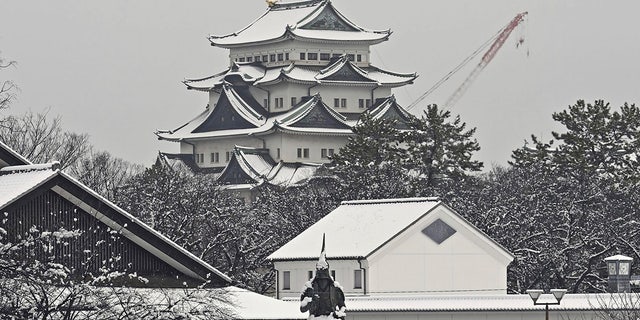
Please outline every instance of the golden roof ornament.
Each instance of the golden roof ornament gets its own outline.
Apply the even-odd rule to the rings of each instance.
[[[279,0],[266,0],[266,2],[269,7],[273,7],[278,1]]]

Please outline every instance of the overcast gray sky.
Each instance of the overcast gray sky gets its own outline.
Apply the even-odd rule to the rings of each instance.
[[[186,90],[180,81],[186,77],[206,76],[227,68],[227,50],[209,46],[207,35],[235,32],[267,9],[263,0],[197,1],[138,0],[77,0],[49,1],[3,0],[0,4],[0,54],[5,58],[18,61],[18,68],[0,72],[0,80],[11,79],[20,86],[19,98],[5,114],[49,109],[51,115],[61,115],[67,130],[89,133],[94,146],[130,161],[150,165],[159,151],[178,152],[178,144],[157,141],[153,133],[157,129],[173,129],[197,115],[207,103],[206,94]],[[335,6],[360,26],[375,29],[391,28],[394,32],[389,41],[372,47],[373,64],[397,72],[417,72],[420,76],[414,85],[395,90],[399,101],[407,106],[511,20],[518,12],[529,11],[529,17],[524,29],[515,32],[495,58],[453,108],[470,127],[477,127],[477,138],[482,148],[477,157],[488,168],[493,164],[506,164],[513,149],[521,146],[532,133],[550,139],[549,131],[558,128],[551,118],[552,112],[562,110],[579,99],[592,100],[602,97],[616,107],[625,102],[640,102],[640,27],[637,16],[640,11],[640,0],[560,0],[397,0],[393,1],[333,0]],[[475,60],[423,102],[443,104],[480,60]],[[515,42],[523,36],[526,44],[516,49]]]

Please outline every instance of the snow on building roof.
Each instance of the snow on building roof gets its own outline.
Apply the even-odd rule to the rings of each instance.
[[[267,181],[271,184],[279,186],[292,186],[300,184],[310,179],[321,165],[309,163],[287,163],[280,161],[272,170],[267,177]]]
[[[621,255],[616,255],[604,259],[604,261],[631,261],[634,259],[632,258],[627,256]]]
[[[200,167],[197,165],[193,154],[173,154],[169,153],[159,152],[159,154],[156,162],[162,165],[175,171],[184,172],[198,173],[209,174],[219,174],[223,169],[219,167]]]
[[[359,41],[374,44],[387,40],[391,33],[391,30],[378,31],[368,30],[358,26],[350,21],[334,8],[329,0],[310,0],[306,1],[283,3],[277,3],[269,7],[267,11],[243,29],[231,34],[220,36],[210,36],[209,39],[212,45],[227,48],[266,43],[278,42],[293,38],[330,42]]]
[[[0,142],[0,168],[6,166],[23,165],[27,165],[32,163],[27,159],[13,150],[13,149],[8,146],[1,141]]]
[[[373,201],[354,201],[344,202],[337,208],[289,242],[270,255],[266,258],[273,261],[284,260],[313,260],[318,258],[316,250],[309,250],[315,247],[324,234],[326,234],[327,259],[348,258],[362,258],[366,257],[374,252],[387,241],[393,238],[406,228],[441,204],[441,202],[431,198],[410,198],[408,199],[393,199]]]
[[[306,180],[313,175],[320,165],[312,164],[276,162],[270,156],[268,150],[236,146],[231,159],[221,174],[219,180],[222,184],[227,185],[244,186],[238,188],[245,189],[249,189],[257,185],[265,183],[280,186],[289,186],[297,184]]]
[[[182,82],[188,87],[186,88],[195,90],[208,91],[212,90],[221,86],[226,82],[234,80],[234,77],[248,84],[250,84],[264,77],[265,75],[266,69],[262,64],[254,62],[250,63],[244,63],[234,62],[232,66],[228,69],[208,77],[191,79],[187,79]]]
[[[489,312],[535,311],[539,312],[544,310],[544,306],[534,306],[531,298],[527,295],[522,294],[482,295],[462,295],[433,295],[411,296],[347,296],[345,302],[347,309],[347,313],[396,312]],[[637,306],[640,302],[640,296],[634,293],[628,294],[616,294],[603,293],[601,294],[566,294],[561,301],[561,305],[550,305],[549,309],[553,311],[562,311],[616,310]],[[556,301],[550,294],[545,294],[539,299],[549,299],[549,303]],[[290,303],[298,305],[299,301],[291,299]]]
[[[252,85],[268,85],[278,83],[284,80],[305,83],[337,83],[353,85],[396,87],[411,83],[417,78],[417,73],[398,73],[381,69],[375,66],[359,67],[348,59],[345,54],[335,61],[329,63],[326,67],[322,68],[307,66],[297,66],[295,62],[283,67],[267,68],[263,65],[255,62],[249,63],[234,63],[233,67],[221,72],[205,78],[188,79],[183,82],[189,89],[203,91],[219,90],[226,82],[239,81]]]
[[[251,112],[251,108],[247,106],[241,107],[241,100],[236,100],[232,107],[227,107],[226,111],[221,110],[224,106],[229,104],[219,102],[217,106],[213,108],[208,108],[192,120],[174,130],[158,130],[154,133],[162,140],[175,141],[181,141],[185,139],[192,139],[270,134],[275,130],[292,133],[301,134],[326,135],[337,135],[341,136],[353,134],[351,129],[355,122],[349,121],[342,115],[325,105],[318,95],[304,102],[299,106],[290,110],[286,113],[275,115],[270,118],[262,120],[252,118],[257,122],[263,123],[255,127],[248,126],[243,128],[223,127],[219,121],[221,117],[226,117],[228,122],[232,115],[240,114],[233,111],[241,109]],[[216,113],[215,108],[221,108],[220,112]]]
[[[21,197],[34,190],[43,183],[50,180],[57,175],[59,163],[52,163],[45,165],[29,165],[11,166],[0,169],[0,209],[1,209],[21,198]]]
[[[411,115],[399,105],[396,101],[395,96],[391,96],[383,99],[378,99],[374,105],[368,110],[369,114],[375,119],[383,119],[387,120],[396,121],[395,126],[398,129],[409,129],[408,123],[410,119]]]
[[[345,122],[347,118],[326,105],[319,94],[316,94],[287,113],[277,118],[275,121],[280,127],[289,129],[298,130],[304,128],[341,129],[346,130],[351,134],[351,127]]]
[[[122,234],[129,239],[181,272],[196,279],[206,280],[205,273],[215,275],[221,280],[227,283],[232,283],[231,279],[223,273],[197,257],[136,218],[72,177],[59,170],[59,163],[55,162],[48,164],[43,164],[12,166],[0,169],[0,209],[5,208],[29,193],[55,179],[55,185],[46,186],[85,211],[90,213],[113,229],[121,230]],[[156,246],[163,244],[176,251],[176,253],[166,253]],[[200,272],[191,268],[195,265],[205,271]],[[69,186],[83,194],[80,195],[74,191],[68,191]],[[120,225],[120,221],[126,221],[132,225]],[[143,231],[151,238],[147,238],[139,233]],[[137,235],[132,231],[135,227],[138,231]],[[107,214],[107,210],[118,217]],[[88,202],[96,201],[93,205]],[[191,263],[191,267],[186,265]]]

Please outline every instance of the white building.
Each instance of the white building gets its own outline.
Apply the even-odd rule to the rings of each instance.
[[[379,116],[399,120],[400,126],[408,120],[408,113],[396,104],[391,89],[413,83],[417,75],[400,73],[383,70],[371,64],[370,46],[386,41],[391,34],[390,30],[375,31],[358,26],[340,13],[329,0],[309,0],[294,2],[271,3],[266,12],[246,27],[229,35],[209,37],[211,45],[230,50],[229,68],[221,72],[201,79],[189,79],[184,82],[188,89],[208,93],[209,102],[205,109],[192,120],[172,130],[161,130],[156,132],[158,139],[180,143],[180,154],[160,154],[166,163],[178,161],[187,162],[187,167],[214,173],[228,172],[220,178],[223,183],[234,186],[285,181],[290,184],[301,182],[296,179],[273,179],[278,162],[288,165],[296,163],[310,169],[320,164],[329,162],[332,155],[345,145],[353,127],[363,112],[372,112]],[[261,158],[260,168],[238,165],[238,161],[251,165],[251,161],[233,159],[241,156],[235,147],[241,147],[245,150],[254,149]]]
[[[277,297],[296,305],[300,305],[300,296],[305,283],[312,277],[319,256],[322,239],[326,237],[326,255],[333,278],[342,286],[346,296],[347,320],[506,319],[543,319],[546,306],[535,305],[528,295],[507,293],[507,267],[514,256],[450,208],[435,198],[413,198],[346,202],[269,256],[277,272]],[[559,306],[552,294],[542,294],[537,303],[551,303],[549,310],[550,319],[600,319],[613,310],[640,308],[640,298],[637,294],[616,293],[612,294],[570,294],[563,297]],[[629,258],[616,256],[607,260],[611,274],[621,273],[615,280],[629,283]]]
[[[299,297],[301,288],[311,277],[315,262],[318,258],[320,240],[326,235],[327,256],[335,279],[344,287],[345,294],[353,296],[463,294],[473,293],[480,295],[506,293],[507,267],[514,256],[441,202],[430,198],[400,199],[344,202],[336,209],[268,257],[273,263],[278,275],[277,284],[277,298]]]

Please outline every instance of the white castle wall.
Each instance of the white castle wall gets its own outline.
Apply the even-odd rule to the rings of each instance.
[[[273,44],[250,46],[252,47],[234,48],[230,49],[230,65],[235,61],[239,61],[244,57],[245,63],[249,57],[254,61],[256,57],[260,57],[261,62],[267,67],[271,67],[287,65],[294,61],[298,65],[321,66],[325,66],[328,62],[320,60],[320,53],[327,53],[331,55],[353,54],[355,56],[360,55],[362,61],[354,61],[358,66],[365,67],[369,65],[370,57],[369,45],[363,44],[328,44],[313,42],[304,42],[297,40],[290,42],[284,42]],[[283,54],[283,61],[267,62],[262,61],[264,55],[270,58],[272,54],[276,54]],[[307,59],[303,60],[300,59],[300,53],[318,53],[318,59],[314,60]],[[288,52],[289,60],[285,59]]]

